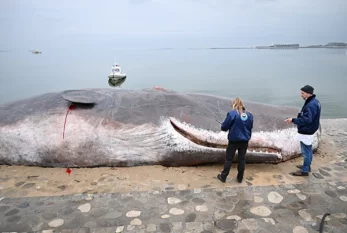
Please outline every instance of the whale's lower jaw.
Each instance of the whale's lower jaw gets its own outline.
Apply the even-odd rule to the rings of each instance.
[[[221,164],[225,162],[226,152],[225,150],[221,150],[218,152],[214,151],[213,155],[208,153],[200,152],[197,153],[193,152],[180,152],[176,151],[170,153],[170,156],[166,157],[164,160],[159,162],[160,165],[167,166],[192,166],[206,164],[213,164],[217,163]],[[288,156],[284,157],[277,153],[256,153],[247,151],[245,158],[246,158],[246,163],[251,164],[261,164],[259,163],[268,164],[277,164],[293,158],[299,157],[299,154],[295,154]],[[238,163],[238,153],[236,152],[232,163]]]

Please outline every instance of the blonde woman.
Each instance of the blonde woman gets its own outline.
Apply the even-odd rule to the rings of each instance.
[[[232,110],[227,113],[226,119],[224,121],[221,125],[221,131],[229,131],[228,136],[229,143],[226,150],[226,158],[223,171],[216,176],[220,181],[224,183],[230,171],[232,163],[236,150],[238,151],[238,168],[237,180],[240,184],[243,179],[245,167],[245,157],[247,150],[249,141],[251,137],[253,125],[253,115],[248,111],[246,109],[241,99],[237,98],[232,102]]]

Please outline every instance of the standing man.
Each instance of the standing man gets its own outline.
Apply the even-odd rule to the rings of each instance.
[[[311,85],[306,85],[301,88],[301,96],[305,101],[304,105],[301,111],[296,118],[289,118],[284,121],[288,123],[293,123],[297,125],[298,131],[298,138],[300,141],[302,155],[304,159],[302,166],[296,166],[302,170],[295,172],[293,172],[292,175],[297,176],[308,176],[311,169],[311,164],[313,155],[312,144],[315,132],[319,129],[320,123],[321,106],[319,101],[316,99],[316,95],[313,93],[314,89]]]
[[[229,131],[228,136],[228,140],[229,142],[226,151],[226,158],[223,171],[216,176],[220,181],[224,183],[230,171],[232,162],[235,154],[236,150],[238,150],[238,168],[237,180],[240,184],[243,179],[245,167],[245,157],[247,150],[248,146],[248,142],[251,137],[253,125],[253,115],[247,111],[241,99],[237,98],[231,103],[233,110],[227,113],[226,119],[224,121],[221,126],[222,131]]]

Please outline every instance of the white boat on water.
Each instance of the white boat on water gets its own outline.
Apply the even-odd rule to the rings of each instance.
[[[122,72],[120,65],[116,63],[112,67],[111,72],[108,76],[109,79],[117,80],[121,79],[125,79],[126,78],[126,74]]]

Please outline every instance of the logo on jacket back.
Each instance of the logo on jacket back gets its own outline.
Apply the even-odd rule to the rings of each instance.
[[[242,121],[246,121],[248,119],[248,115],[246,113],[242,113],[241,116],[240,116]]]

